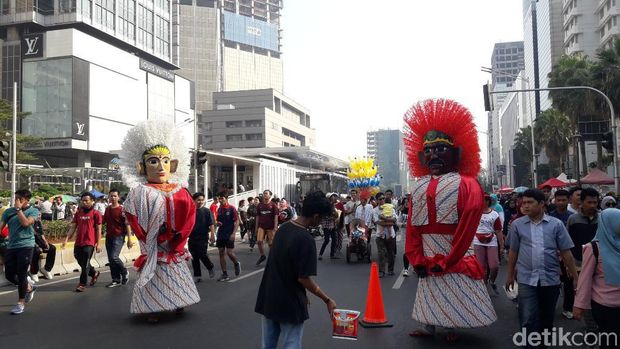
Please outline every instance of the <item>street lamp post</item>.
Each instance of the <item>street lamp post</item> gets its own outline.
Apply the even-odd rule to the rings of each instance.
[[[613,135],[614,145],[613,161],[614,183],[615,191],[620,193],[620,170],[619,166],[620,162],[618,158],[620,148],[618,142],[618,135],[613,104],[607,95],[598,89],[588,86],[565,86],[561,87],[551,87],[545,88],[525,89],[513,90],[510,92],[530,92],[541,91],[564,90],[588,90],[596,92],[604,98],[608,105],[610,113],[611,125]],[[491,91],[489,94],[495,94],[500,92]]]

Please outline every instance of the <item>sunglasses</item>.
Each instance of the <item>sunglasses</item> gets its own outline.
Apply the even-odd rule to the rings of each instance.
[[[610,202],[608,204],[607,202],[605,206],[608,207],[615,207],[616,205],[616,203]]]

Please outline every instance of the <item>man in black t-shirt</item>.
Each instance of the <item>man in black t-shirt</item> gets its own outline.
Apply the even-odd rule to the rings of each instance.
[[[207,252],[207,245],[209,237],[209,232],[212,241],[215,241],[215,236],[214,219],[209,209],[204,206],[205,202],[205,197],[203,193],[198,192],[193,195],[194,202],[197,208],[195,224],[188,240],[188,249],[192,257],[192,265],[194,273],[194,280],[196,283],[201,281],[202,276],[200,263],[201,261],[208,270],[210,278],[214,278],[215,274],[213,264],[209,258]]]
[[[304,200],[301,216],[280,226],[273,242],[259,289],[255,311],[262,315],[262,348],[276,348],[280,335],[285,347],[301,348],[304,321],[309,318],[306,289],[325,301],[330,317],[336,307],[336,303],[324,293],[311,277],[317,275],[317,257],[316,244],[309,232],[309,228],[318,226],[322,218],[332,213],[332,207],[325,195],[320,191],[309,194]]]

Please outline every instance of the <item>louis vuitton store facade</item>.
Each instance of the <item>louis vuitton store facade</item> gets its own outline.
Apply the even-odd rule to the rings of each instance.
[[[150,60],[120,46],[115,45],[75,28],[67,28],[20,36],[21,56],[21,85],[18,89],[21,110],[29,114],[21,121],[22,133],[38,137],[42,140],[27,147],[36,154],[42,164],[48,163],[53,167],[107,167],[115,152],[119,150],[127,130],[137,123],[147,119],[167,120],[179,126],[185,134],[188,147],[193,147],[193,116],[190,81],[173,73],[174,66],[158,60]]]

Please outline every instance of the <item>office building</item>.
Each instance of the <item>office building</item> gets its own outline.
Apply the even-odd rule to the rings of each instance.
[[[179,74],[188,79],[196,82],[196,111],[210,110],[214,107],[212,94],[216,92],[261,89],[273,89],[283,92],[283,72],[280,47],[280,18],[283,0],[172,0],[179,5],[179,22],[174,33],[179,39],[174,41],[178,48],[179,62],[181,69]]]
[[[612,48],[614,40],[620,33],[618,21],[618,16],[620,16],[620,7],[616,4],[616,0],[564,0],[562,10],[564,22],[564,46],[566,54],[580,53],[596,60],[597,50]]]
[[[375,159],[375,165],[378,166],[378,174],[382,176],[381,183],[382,187],[394,189],[396,185],[407,186],[407,171],[408,167],[406,153],[404,149],[403,138],[401,130],[381,129],[374,131],[367,131],[367,156]]]
[[[199,130],[200,134],[199,141],[203,148],[211,150],[219,150],[231,148],[260,148],[283,147],[313,147],[315,143],[315,131],[312,127],[310,114],[304,107],[274,89],[263,89],[261,90],[252,90],[217,92],[213,94],[215,109],[204,111],[200,119]]]
[[[83,0],[79,1],[4,1],[0,16],[2,55],[2,98],[13,100],[13,82],[17,82],[19,104],[22,111],[29,113],[20,124],[22,133],[39,137],[41,141],[27,147],[39,157],[40,163],[54,167],[95,167],[108,168],[128,129],[140,121],[150,119],[166,120],[178,124],[186,135],[187,146],[193,145],[193,112],[190,98],[191,82],[173,73],[176,68],[172,51],[172,34],[170,28],[174,20],[170,1],[100,0]]]

